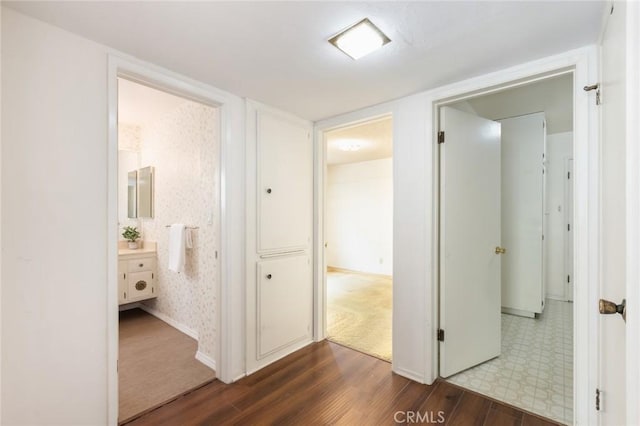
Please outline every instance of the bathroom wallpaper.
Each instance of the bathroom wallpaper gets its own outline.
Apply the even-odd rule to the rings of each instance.
[[[141,129],[140,125],[118,122],[118,150],[122,150],[140,152],[141,136]]]
[[[216,325],[215,320],[216,305],[215,292],[218,281],[218,267],[215,255],[218,226],[218,194],[214,192],[219,184],[217,180],[218,120],[215,108],[186,100],[183,104],[149,126],[142,127],[140,141],[140,167],[154,166],[154,218],[142,220],[142,231],[145,240],[157,242],[158,275],[157,280],[158,297],[144,303],[198,333],[199,351],[215,360]],[[179,274],[168,270],[168,224],[181,223],[199,228],[192,231],[193,248],[187,250],[185,270]]]

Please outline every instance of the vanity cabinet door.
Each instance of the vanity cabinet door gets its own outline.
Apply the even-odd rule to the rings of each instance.
[[[121,261],[118,264],[118,298],[119,304],[127,303],[127,289],[128,285],[127,276],[127,262]]]
[[[149,298],[154,296],[154,282],[153,284],[154,276],[152,271],[146,271],[142,272],[134,272],[128,274],[128,288],[127,295],[129,303],[130,302]]]

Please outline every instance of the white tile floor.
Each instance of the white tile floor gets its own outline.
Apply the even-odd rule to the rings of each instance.
[[[540,318],[534,319],[502,314],[502,352],[500,357],[450,377],[448,381],[542,416],[567,424],[572,424],[573,414],[573,330],[572,303],[547,299],[545,309]]]

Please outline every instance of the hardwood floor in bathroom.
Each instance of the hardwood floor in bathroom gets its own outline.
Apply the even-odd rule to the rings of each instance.
[[[217,380],[151,412],[131,422],[130,426],[159,425],[221,425],[230,424],[253,425],[258,424],[299,425],[341,424],[345,425],[416,424],[481,425],[494,426],[501,425],[544,426],[557,424],[439,380],[431,386],[422,385],[392,373],[388,363],[330,342],[324,341],[306,347],[238,382],[228,385]]]

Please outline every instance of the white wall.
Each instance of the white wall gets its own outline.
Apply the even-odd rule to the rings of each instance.
[[[433,219],[431,194],[433,182],[431,161],[430,104],[426,94],[419,94],[339,116],[316,123],[316,141],[317,157],[323,158],[322,130],[338,127],[391,113],[393,118],[393,142],[394,146],[393,169],[393,274],[394,281],[393,302],[393,354],[392,369],[397,373],[423,383],[430,383],[434,380],[431,353],[433,349],[433,314],[430,310],[433,298],[433,288],[431,284],[432,264],[432,240],[428,237]],[[323,177],[318,176],[316,192],[324,193]],[[317,249],[319,254],[323,252],[323,238],[319,236]],[[325,199],[318,199],[318,210],[323,212]],[[323,231],[320,226],[317,230],[321,236]]]
[[[105,49],[93,43],[5,9],[2,14],[2,122],[2,181],[12,183],[2,187],[2,390],[2,424],[102,424],[106,423],[107,403],[106,291],[107,287],[107,85],[107,57]]]
[[[2,381],[1,386],[2,424],[73,424],[107,424],[107,310],[118,309],[107,305],[107,273],[108,223],[113,218],[107,218],[108,161],[107,64],[109,54],[125,55],[3,7],[2,22],[2,174],[2,289]],[[241,98],[200,84],[204,89],[224,95],[226,111],[224,158],[224,261],[229,290],[224,292],[221,304],[228,308],[225,318],[232,332],[222,337],[227,343],[224,349],[228,379],[243,374],[242,307],[242,289],[244,285],[244,200],[236,195],[244,192],[244,107]],[[153,71],[175,75],[154,66]]]
[[[387,275],[392,275],[393,189],[392,158],[347,164],[329,166],[326,197],[326,217],[327,265],[350,270]]]
[[[560,300],[568,300],[565,293],[566,283],[565,260],[565,240],[567,232],[567,226],[565,216],[565,186],[567,179],[565,168],[566,160],[572,157],[573,133],[569,132],[547,135],[546,170],[547,196],[547,233],[545,237],[547,244],[547,255],[545,261],[547,262],[546,293],[547,297]]]

